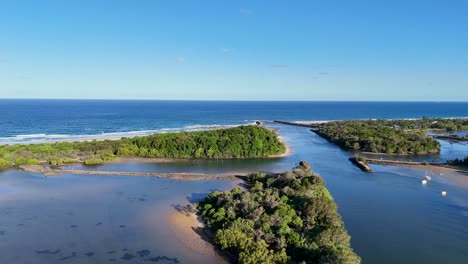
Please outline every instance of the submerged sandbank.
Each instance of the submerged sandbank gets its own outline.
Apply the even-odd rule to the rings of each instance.
[[[429,175],[433,175],[441,178],[446,180],[451,183],[461,186],[468,189],[468,172],[466,169],[454,167],[445,166],[427,165],[406,165],[402,164],[397,166],[400,167],[412,168],[423,171],[427,171]]]

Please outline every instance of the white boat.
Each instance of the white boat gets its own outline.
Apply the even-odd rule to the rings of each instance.
[[[425,180],[423,180],[420,182],[424,185],[427,184],[427,180],[423,179]]]
[[[429,181],[432,179],[431,176],[427,173],[427,169],[425,172],[425,174],[424,178]]]
[[[446,196],[447,194],[447,192],[446,191],[442,191],[441,194],[442,196]]]

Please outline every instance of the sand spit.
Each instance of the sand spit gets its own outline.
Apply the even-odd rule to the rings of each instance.
[[[19,168],[25,171],[36,173],[41,173],[45,176],[55,176],[63,174],[88,175],[100,175],[123,176],[142,176],[147,177],[166,178],[176,180],[228,180],[241,181],[241,179],[245,177],[245,175],[234,173],[209,174],[203,173],[163,173],[141,172],[133,172],[111,171],[103,171],[81,170],[72,170],[54,169],[48,168],[38,165],[26,165]]]

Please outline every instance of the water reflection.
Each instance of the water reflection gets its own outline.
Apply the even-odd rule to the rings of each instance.
[[[15,171],[1,173],[0,183],[17,191],[2,193],[0,201],[0,263],[105,263],[109,262],[124,263],[146,262],[153,263],[181,263],[192,262],[219,263],[217,257],[213,256],[187,252],[184,247],[167,228],[166,215],[172,204],[183,202],[186,195],[193,192],[195,197],[199,193],[203,193],[231,188],[233,183],[226,181],[202,181],[184,182],[142,177],[85,176],[63,175],[59,177],[49,178],[34,174],[29,174]]]
[[[60,263],[65,260],[74,263],[96,263],[117,262],[128,263],[134,261],[169,261],[217,263],[220,259],[188,250],[174,237],[164,218],[173,206],[184,202],[197,200],[214,190],[230,189],[233,185],[230,181],[198,181],[184,182],[143,177],[83,176],[64,175],[47,179],[40,175],[14,171],[1,173],[0,183],[0,262]],[[308,160],[313,169],[324,178],[337,204],[352,238],[352,245],[365,263],[466,263],[468,253],[468,190],[453,184],[436,175],[430,183],[424,186],[419,183],[425,172],[415,169],[373,165],[376,173],[368,174],[362,172],[346,159],[353,154],[345,152],[304,128],[276,125],[293,150],[291,156],[280,159],[205,161],[181,161],[173,163],[130,163],[104,165],[92,169],[118,171],[185,172],[189,171],[214,173],[238,171],[281,171],[289,169],[300,160]],[[441,158],[466,154],[466,146],[442,145]],[[445,197],[439,195],[442,190],[449,194]]]

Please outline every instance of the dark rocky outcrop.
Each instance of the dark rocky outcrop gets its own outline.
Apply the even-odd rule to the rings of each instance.
[[[310,164],[306,161],[300,161],[299,163],[299,167],[300,166],[306,169],[311,169]]]
[[[361,159],[358,157],[354,156],[354,157],[349,158],[350,161],[359,168],[363,171],[366,172],[371,173],[369,172],[374,172],[374,171],[368,164],[365,159]]]

